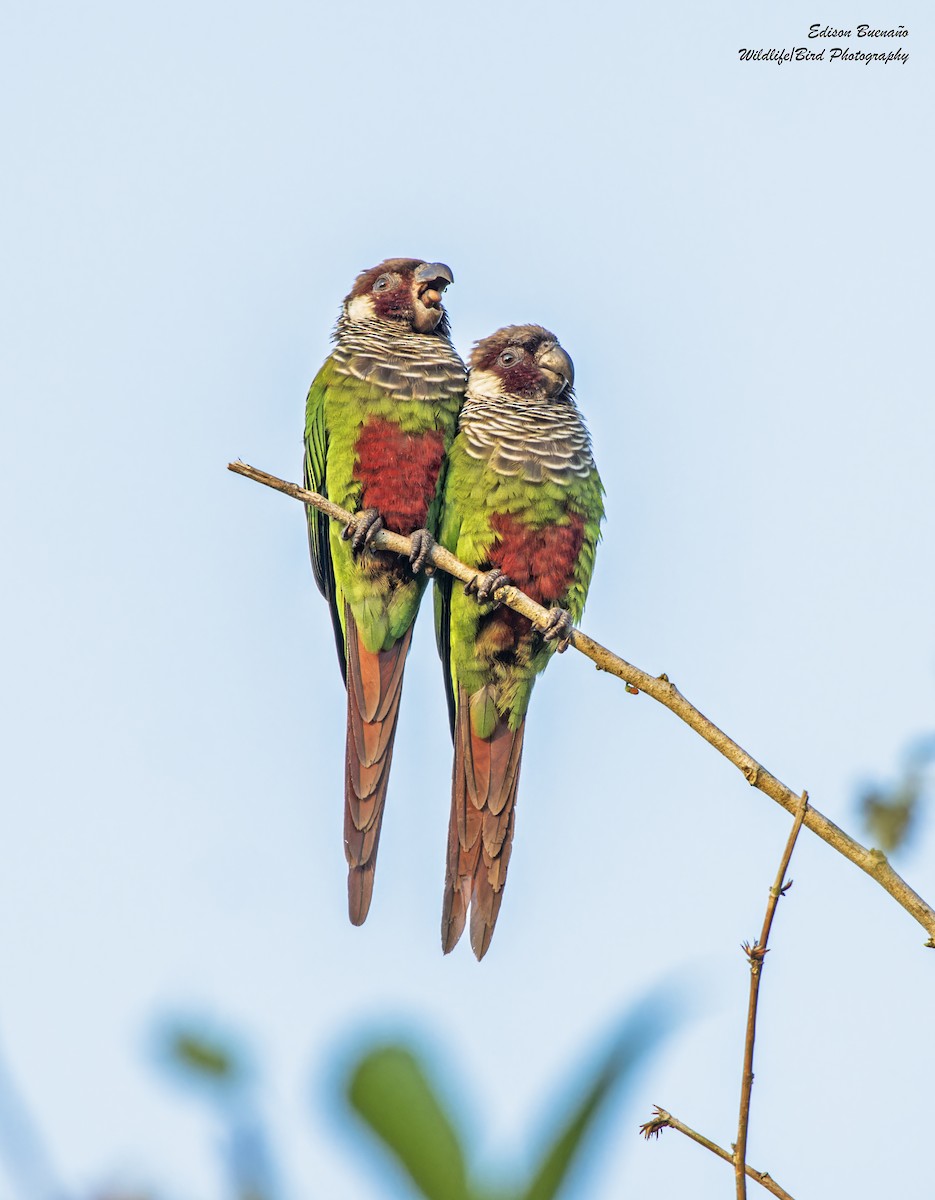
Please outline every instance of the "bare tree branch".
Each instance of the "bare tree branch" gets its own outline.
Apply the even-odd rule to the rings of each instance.
[[[643,691],[673,712],[741,771],[749,783],[770,797],[793,815],[799,812],[800,797],[767,770],[689,702],[665,674],[653,676],[621,658],[575,628],[570,639],[572,646],[595,662],[597,668],[624,680],[629,690]],[[880,850],[867,849],[810,805],[803,820],[806,827],[871,877],[899,903],[929,934],[925,946],[935,948],[935,911],[892,868]],[[321,496],[238,461],[228,464],[228,469],[323,511],[334,520],[347,524],[354,515]],[[530,619],[537,628],[545,629],[549,612],[512,585],[498,589],[494,598]],[[438,545],[428,557],[434,566],[467,583],[480,575]],[[372,538],[371,546],[409,556],[411,539],[382,529]]]
[[[791,883],[785,885],[785,878],[794,848],[808,808],[808,795],[806,791],[800,799],[800,806],[790,832],[775,881],[770,891],[760,937],[752,946],[745,944],[743,948],[749,961],[751,977],[746,1028],[738,1129],[733,1158],[735,1169],[737,1200],[746,1200],[746,1151],[753,1078],[753,1060],[759,987],[768,946],[769,935],[779,898],[784,895]]]
[[[640,1127],[640,1131],[647,1139],[653,1136],[658,1137],[664,1128],[675,1129],[729,1163],[734,1161],[731,1153],[685,1124],[663,1109],[656,1106],[651,1120]],[[766,1172],[759,1171],[747,1165],[745,1169],[746,1175],[757,1182],[780,1200],[793,1200],[792,1196],[787,1192]]]

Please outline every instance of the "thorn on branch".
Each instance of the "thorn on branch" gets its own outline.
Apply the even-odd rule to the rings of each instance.
[[[779,895],[784,896],[789,890],[792,886],[795,880],[791,879],[780,888]]]

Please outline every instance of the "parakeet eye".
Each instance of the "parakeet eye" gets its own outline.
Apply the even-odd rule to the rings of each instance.
[[[389,274],[384,274],[377,278],[373,286],[373,292],[381,292],[387,290],[389,287],[391,282],[391,278]]]
[[[500,355],[498,361],[503,367],[510,367],[520,360],[521,352],[514,349],[506,349]]]

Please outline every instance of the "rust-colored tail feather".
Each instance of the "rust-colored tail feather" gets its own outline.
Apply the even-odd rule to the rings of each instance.
[[[366,919],[372,896],[375,866],[402,688],[403,670],[411,639],[412,626],[390,650],[372,653],[363,644],[350,609],[345,606],[345,642],[347,653],[347,718],[344,837],[348,870],[348,906],[351,923],[359,926]]]
[[[455,746],[445,892],[442,921],[442,943],[445,954],[451,951],[461,936],[470,906],[470,940],[475,955],[480,961],[490,945],[500,906],[511,850],[524,730],[524,722],[513,732],[505,719],[500,717],[490,738],[481,738],[472,730],[467,694],[459,688],[455,729]]]

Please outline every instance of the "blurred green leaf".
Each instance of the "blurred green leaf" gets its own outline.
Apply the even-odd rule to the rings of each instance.
[[[348,1097],[352,1106],[375,1133],[396,1156],[427,1200],[471,1200],[463,1152],[457,1133],[418,1061],[407,1048],[391,1044],[371,1051],[361,1059],[353,1070],[348,1085]]]
[[[524,1190],[506,1189],[501,1185],[469,1186],[463,1149],[457,1133],[415,1055],[402,1044],[387,1044],[368,1053],[354,1067],[347,1086],[350,1103],[371,1129],[394,1154],[427,1200],[556,1200],[609,1101],[621,1084],[633,1078],[633,1067],[656,1046],[664,1033],[670,1031],[676,1012],[673,1002],[656,992],[630,1016],[587,1075],[583,1084],[567,1083],[561,1094],[581,1094],[552,1138],[530,1183]]]
[[[902,785],[889,793],[875,789],[866,791],[861,797],[860,802],[863,818],[872,843],[889,854],[903,847],[909,839],[917,812],[920,792],[915,780],[905,780]]]
[[[522,1200],[553,1200],[560,1192],[587,1138],[610,1097],[631,1072],[640,1059],[655,1047],[665,1030],[670,1027],[673,1014],[662,1006],[644,1005],[626,1024],[598,1064],[580,1100],[568,1115],[548,1149]]]
[[[239,1065],[235,1055],[219,1041],[213,1041],[184,1029],[175,1033],[169,1047],[170,1053],[177,1065],[199,1076],[206,1077],[218,1083],[231,1083],[240,1075]]]
[[[935,760],[935,737],[928,735],[912,742],[903,754],[904,763],[901,779],[890,785],[877,784],[866,787],[859,796],[859,805],[865,826],[873,843],[888,854],[906,847],[917,829],[919,813],[927,792],[931,790],[930,768]]]

